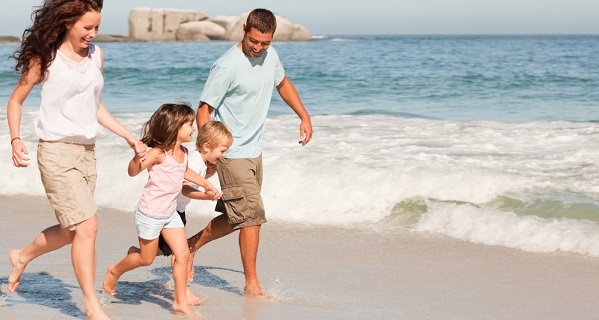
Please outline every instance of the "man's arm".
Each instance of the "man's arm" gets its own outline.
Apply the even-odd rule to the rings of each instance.
[[[302,102],[297,91],[290,80],[286,76],[280,83],[277,87],[279,94],[285,103],[291,107],[301,120],[300,129],[300,139],[299,144],[306,145],[311,139],[313,131],[312,130],[311,120],[309,115]]]
[[[198,107],[198,110],[196,116],[196,121],[198,129],[211,119],[211,114],[214,110],[214,108],[206,103],[201,101]]]

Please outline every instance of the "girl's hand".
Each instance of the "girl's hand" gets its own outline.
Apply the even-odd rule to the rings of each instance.
[[[26,167],[30,164],[27,162],[31,159],[28,156],[28,152],[24,144],[21,140],[22,139],[15,139],[12,143],[12,156],[13,164],[17,167]]]

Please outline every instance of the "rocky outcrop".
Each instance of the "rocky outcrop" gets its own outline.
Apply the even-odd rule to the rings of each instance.
[[[118,34],[99,34],[94,38],[93,42],[124,42],[129,41],[129,38],[125,36]]]
[[[176,40],[176,31],[182,23],[193,21],[199,21],[208,19],[207,15],[201,12],[192,10],[165,9],[136,8],[130,11],[129,20],[129,39],[136,41],[172,41]]]
[[[134,8],[129,14],[129,38],[134,41],[176,41],[230,40],[239,41],[243,36],[243,27],[249,12],[244,13],[239,16],[216,16],[212,18],[201,12],[190,10],[166,9]],[[274,40],[285,41],[312,40],[312,35],[304,26],[293,23],[280,15],[276,15],[277,21],[277,29],[274,35]]]
[[[20,39],[20,38],[12,36],[0,36],[0,43],[13,43],[22,41]]]

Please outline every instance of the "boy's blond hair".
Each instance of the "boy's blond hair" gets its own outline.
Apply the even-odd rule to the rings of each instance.
[[[223,122],[217,121],[208,121],[201,127],[198,130],[196,141],[196,148],[200,151],[203,144],[206,143],[212,148],[216,148],[220,146],[225,146],[230,147],[233,142],[233,137],[231,133]]]

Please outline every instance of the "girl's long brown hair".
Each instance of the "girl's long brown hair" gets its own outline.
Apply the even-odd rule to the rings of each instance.
[[[86,13],[92,11],[101,12],[103,4],[103,0],[45,0],[41,6],[37,7],[32,14],[33,25],[23,32],[20,48],[15,51],[11,56],[17,61],[15,70],[26,77],[34,63],[39,63],[40,67],[40,82],[44,80],[46,75],[46,71],[54,59],[56,53],[67,30],[67,26],[72,25],[82,16]]]
[[[142,141],[149,147],[155,147],[164,149],[168,151],[174,147],[177,140],[178,131],[186,122],[193,121],[195,117],[195,112],[189,104],[183,103],[177,104],[164,104],[158,108],[147,122],[143,125],[142,132]]]

